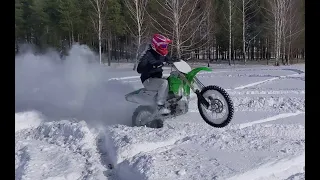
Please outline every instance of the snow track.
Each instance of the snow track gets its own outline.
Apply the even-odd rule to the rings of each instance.
[[[251,126],[255,124],[258,124],[271,121],[275,121],[276,120],[285,118],[295,116],[302,114],[304,114],[304,112],[301,112],[299,111],[295,113],[288,113],[278,114],[278,115],[263,119],[255,121],[254,121],[247,123],[240,124],[240,127],[241,129],[247,127]]]
[[[155,144],[148,139],[159,137],[160,132],[166,131],[170,131],[170,124],[161,130],[151,130],[147,132],[148,136],[139,136],[141,129],[137,128],[119,127],[114,127],[113,131],[122,132],[117,135],[117,140],[130,135],[135,141],[129,141],[126,146],[117,145],[117,151],[122,152],[132,146],[131,143],[143,142],[143,146],[140,146],[139,150],[132,154],[122,154],[122,159],[116,166],[118,176],[122,179],[130,179],[134,180],[143,179],[211,179],[214,177],[217,179],[225,179],[232,176],[239,176],[246,172],[249,174],[242,177],[250,177],[250,172],[255,171],[257,166],[263,165],[259,171],[266,169],[273,170],[286,167],[288,162],[286,161],[273,167],[267,167],[269,162],[281,158],[299,157],[304,152],[304,127],[295,125],[288,126],[278,125],[255,125],[241,129],[235,126],[232,126],[223,130],[200,126],[185,124],[184,126],[175,130],[173,136],[177,138],[170,142],[169,138],[164,141],[163,146],[152,149],[148,148]],[[304,162],[304,159],[299,158],[297,164]],[[166,137],[166,135],[160,137]]]
[[[303,154],[293,158],[288,158],[282,159],[267,163],[253,170],[234,177],[227,179],[230,180],[240,180],[257,179],[262,180],[281,179],[292,178],[294,177],[290,174],[293,174],[297,172],[303,172],[303,170],[305,166],[305,153],[303,153]]]

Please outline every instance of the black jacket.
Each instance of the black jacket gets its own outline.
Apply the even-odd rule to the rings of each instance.
[[[151,78],[162,78],[163,73],[162,75],[163,70],[162,68],[164,64],[164,62],[167,62],[171,60],[172,59],[166,56],[162,56],[152,49],[150,45],[149,46],[149,47],[141,58],[137,68],[137,72],[142,75],[140,77],[142,84],[146,79]]]

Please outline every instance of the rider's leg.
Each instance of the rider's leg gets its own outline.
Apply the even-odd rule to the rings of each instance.
[[[168,82],[166,79],[160,78],[150,78],[146,80],[145,80],[143,84],[146,89],[149,90],[154,91],[158,91],[157,102],[156,102],[158,105],[161,112],[159,113],[163,113],[165,114],[170,113],[170,110],[164,107],[165,102],[167,98],[168,94],[169,87],[168,86]]]

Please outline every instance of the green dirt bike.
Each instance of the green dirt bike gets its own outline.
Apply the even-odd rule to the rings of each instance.
[[[172,111],[169,115],[164,115],[157,112],[156,103],[157,91],[149,91],[144,88],[135,91],[125,95],[127,101],[139,104],[139,105],[134,112],[132,118],[132,126],[145,126],[153,128],[161,128],[163,125],[163,121],[168,118],[178,116],[187,113],[189,109],[190,94],[191,90],[196,94],[199,113],[205,122],[213,127],[220,128],[227,126],[233,118],[234,110],[233,103],[229,95],[223,88],[214,85],[206,86],[202,84],[196,76],[201,71],[213,71],[209,68],[205,67],[199,67],[192,69],[183,59],[175,62],[169,63],[175,71],[171,71],[170,76],[167,78],[169,86],[169,92],[167,100],[165,104],[166,107]]]

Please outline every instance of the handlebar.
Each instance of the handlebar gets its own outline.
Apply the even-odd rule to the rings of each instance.
[[[175,62],[180,62],[180,59],[176,58],[172,58],[171,60],[166,63],[170,64],[173,64]]]

